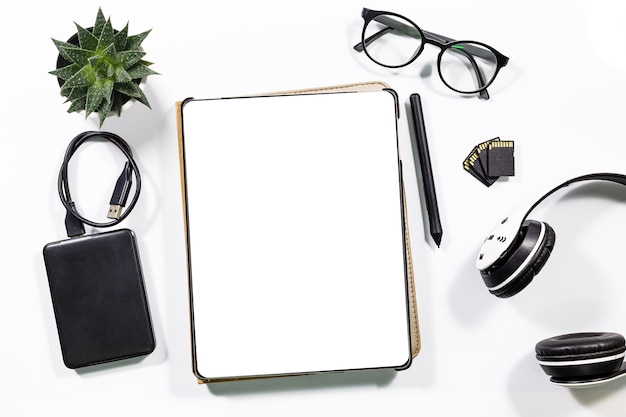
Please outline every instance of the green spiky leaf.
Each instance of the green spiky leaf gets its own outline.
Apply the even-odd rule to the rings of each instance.
[[[147,98],[144,93],[140,88],[138,88],[139,92],[139,97],[134,98],[139,102],[145,105],[146,107],[151,108]]]
[[[115,83],[110,80],[104,80],[102,83],[103,96],[105,101],[110,104],[112,101],[112,96],[114,84]],[[110,110],[110,108],[107,112],[107,114]]]
[[[111,46],[115,47],[114,46],[114,31],[110,19],[108,19],[102,30],[102,31],[98,39],[98,43],[97,50],[103,51]]]
[[[89,58],[93,55],[93,51],[85,50],[80,48],[76,46],[71,47],[67,47],[61,46],[64,52],[63,56],[69,61],[77,64],[81,67],[89,63]]]
[[[77,112],[81,111],[85,109],[86,101],[86,95],[83,96],[83,97],[75,99],[71,104],[67,111],[68,113]]]
[[[69,90],[67,95],[65,95],[66,99],[66,102],[72,102],[72,101],[84,98],[86,99],[87,91],[88,91],[88,87],[76,87]],[[84,110],[84,105],[83,108]]]
[[[97,47],[98,43],[98,39],[89,31],[77,24],[75,24],[79,40],[79,44],[80,48],[84,50],[95,51]]]
[[[141,49],[141,45],[142,43],[151,31],[152,30],[147,30],[149,31],[146,31],[136,35],[128,36],[125,48],[123,49],[130,50],[137,50]]]
[[[131,67],[126,70],[131,79],[142,79],[150,75],[158,75],[158,73],[150,68],[146,65],[140,61]]]
[[[133,98],[139,98],[143,94],[141,90],[138,85],[133,82],[126,82],[124,83],[119,83],[114,85],[114,90],[126,96]]]
[[[92,67],[88,65],[86,65],[83,67],[66,81],[61,88],[61,93],[65,96],[64,91],[71,89],[75,87],[83,87],[93,85],[95,81],[95,74]]]
[[[111,94],[113,90],[113,83],[109,80],[98,80],[97,82],[89,86],[87,94],[85,111],[88,115],[97,110],[103,100],[106,101],[111,101]]]
[[[111,42],[102,48],[96,55],[104,61],[108,61],[111,65],[115,65],[120,63],[117,57],[117,52],[114,43]]]
[[[114,90],[119,92],[125,95],[133,98],[150,108],[148,101],[145,95],[141,89],[136,83],[132,82],[126,82],[128,83],[115,84]]]
[[[93,28],[93,33],[96,38],[99,38],[102,31],[106,23],[106,20],[102,11],[99,7],[97,14],[95,22]]]
[[[123,83],[130,82],[132,81],[134,77],[133,77],[122,67],[118,67],[115,69],[116,73],[115,72],[114,76],[115,83]]]
[[[119,117],[121,114],[122,110],[122,106],[125,104],[125,100],[119,95],[114,95],[111,111],[117,115]]]
[[[137,100],[150,108],[147,98],[139,86],[139,81],[158,73],[150,68],[151,62],[143,60],[145,54],[141,45],[151,30],[129,36],[129,26],[128,22],[121,30],[115,30],[110,18],[106,18],[99,7],[94,26],[85,28],[75,22],[78,40],[75,44],[52,39],[60,55],[68,64],[49,73],[62,80],[61,95],[65,97],[70,104],[68,112],[83,111],[88,115],[94,112],[99,113],[100,126],[111,112],[120,115],[124,103],[131,99]]]
[[[107,63],[105,63],[102,67],[102,78],[105,79],[111,80],[115,82],[115,77],[116,69],[117,67],[111,64]]]
[[[71,62],[71,58],[67,53],[64,48],[75,48],[76,46],[71,44],[67,42],[59,41],[55,39],[52,39],[52,40],[60,54],[65,60]]]
[[[116,33],[115,32],[114,39],[114,45],[115,43],[116,50],[121,51],[128,49],[127,47],[126,49],[126,44],[128,36],[128,23],[127,23],[124,28]]]
[[[142,51],[130,50],[128,51],[122,51],[117,54],[117,58],[124,68],[129,68],[139,61],[146,53]]]
[[[113,104],[113,100],[103,100],[97,110],[99,118],[99,127],[101,127],[111,111]]]
[[[48,72],[51,74],[63,80],[67,80],[79,70],[80,70],[80,66],[76,65],[78,64],[70,64],[70,65]]]

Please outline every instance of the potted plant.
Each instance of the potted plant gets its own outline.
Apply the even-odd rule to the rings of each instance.
[[[71,102],[68,113],[85,111],[86,117],[95,112],[98,113],[100,128],[109,115],[121,115],[124,104],[135,99],[150,108],[149,102],[141,88],[146,77],[157,73],[150,68],[151,62],[143,60],[145,53],[140,45],[151,30],[132,36],[128,36],[128,22],[122,30],[115,30],[112,26],[111,20],[105,18],[100,7],[93,27],[84,28],[75,23],[77,30],[75,34],[65,42],[52,39],[59,53],[55,70],[48,72],[57,77],[60,88],[60,94],[66,98],[66,103]]]

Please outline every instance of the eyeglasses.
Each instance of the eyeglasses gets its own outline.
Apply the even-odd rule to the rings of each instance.
[[[364,20],[361,42],[354,46],[355,51],[364,52],[370,59],[379,65],[390,68],[397,68],[405,66],[414,61],[422,52],[425,44],[431,44],[440,48],[437,63],[440,78],[447,87],[459,93],[466,94],[478,93],[482,99],[489,99],[487,89],[491,84],[502,67],[507,65],[509,58],[484,43],[473,41],[457,41],[447,37],[423,30],[407,18],[395,13],[382,11],[377,11],[364,8],[361,14]]]

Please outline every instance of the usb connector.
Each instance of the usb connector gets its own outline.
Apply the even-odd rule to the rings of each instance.
[[[107,214],[107,218],[119,220],[122,214],[123,208],[126,204],[127,199],[129,195],[132,182],[132,169],[128,161],[126,162],[122,172],[118,178],[113,194],[110,201],[109,209]]]
[[[107,218],[112,219],[120,219],[122,211],[122,206],[117,204],[113,204],[109,206],[109,209],[107,214]]]

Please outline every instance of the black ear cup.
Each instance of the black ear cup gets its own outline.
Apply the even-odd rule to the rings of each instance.
[[[547,375],[551,376],[551,382],[587,382],[610,378],[620,371],[626,349],[625,339],[622,335],[615,333],[604,333],[573,333],[545,339],[536,344],[535,350],[537,359],[541,367]]]
[[[533,220],[524,220],[518,236],[512,247],[493,265],[485,271],[481,271],[481,275],[486,285],[491,293],[501,298],[511,297],[526,287],[539,272],[545,264],[555,244],[555,231],[546,223]]]

